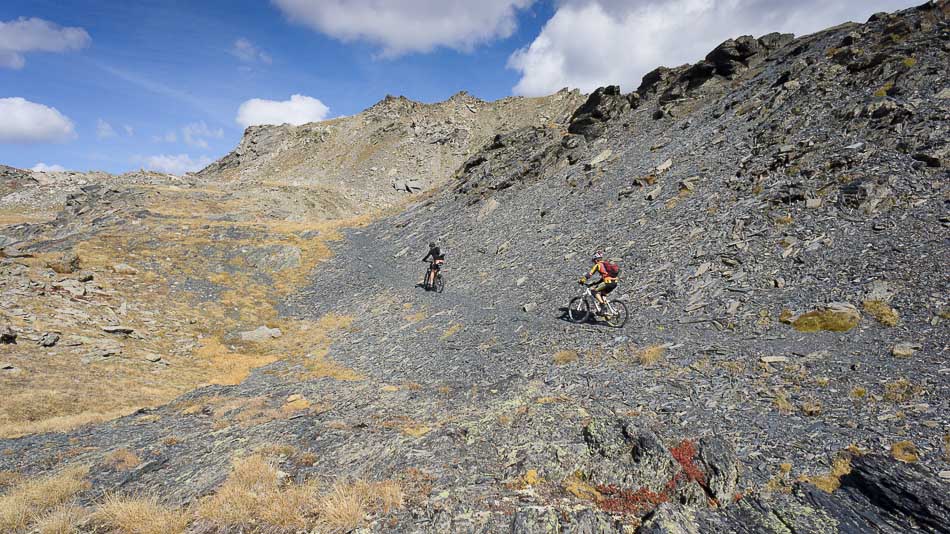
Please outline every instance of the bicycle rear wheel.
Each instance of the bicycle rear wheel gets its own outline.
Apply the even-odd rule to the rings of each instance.
[[[442,275],[437,273],[435,280],[434,287],[437,293],[443,293],[445,283]]]
[[[590,305],[586,298],[582,297],[575,297],[570,302],[568,308],[568,318],[575,323],[581,323],[586,321],[590,314]]]
[[[609,326],[617,328],[623,327],[628,318],[628,313],[626,305],[620,301],[611,301],[609,305],[613,309],[612,313],[608,312],[605,316],[605,320]]]

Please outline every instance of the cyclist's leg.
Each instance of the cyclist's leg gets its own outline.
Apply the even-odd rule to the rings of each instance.
[[[613,313],[613,309],[608,302],[607,297],[617,286],[616,282],[607,283],[601,284],[603,286],[599,292],[602,300],[602,305],[605,307],[606,313]]]
[[[603,295],[604,289],[605,291],[606,283],[601,282],[591,288],[592,293],[593,293],[597,301],[600,305],[604,305],[606,302]]]

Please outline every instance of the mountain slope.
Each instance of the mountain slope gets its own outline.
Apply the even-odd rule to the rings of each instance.
[[[936,532],[947,531],[950,404],[947,241],[950,3],[943,1],[798,38],[779,35],[729,40],[696,64],[651,72],[634,93],[610,87],[596,91],[559,127],[530,126],[494,136],[415,205],[325,241],[332,261],[302,264],[285,275],[302,283],[268,298],[274,312],[252,318],[284,330],[281,337],[246,341],[232,337],[243,326],[234,293],[259,294],[222,276],[214,278],[229,297],[219,310],[211,287],[207,316],[226,325],[216,346],[227,358],[255,350],[275,359],[238,384],[203,387],[162,406],[102,425],[6,440],[0,468],[34,476],[60,463],[93,465],[78,502],[92,509],[103,493],[153,491],[191,521],[192,531],[328,527],[328,510],[314,504],[292,528],[253,508],[229,518],[206,514],[213,495],[239,497],[232,482],[245,472],[232,458],[265,457],[282,504],[309,488],[325,499],[346,492],[345,480],[394,481],[404,490],[404,507],[375,508],[344,529],[411,532]],[[565,321],[563,306],[580,291],[576,283],[597,248],[621,261],[623,283],[612,296],[625,302],[631,316],[623,329]],[[212,239],[239,239],[248,250],[287,228],[235,224],[244,206],[221,203],[220,220],[155,219],[186,234],[211,225]],[[436,239],[448,253],[445,293],[426,293],[418,288],[426,242]],[[73,211],[47,230],[55,234],[78,215],[92,221],[141,213],[141,205],[123,210],[107,199],[74,199]],[[219,179],[259,180],[255,164],[240,163]],[[284,237],[305,252],[306,241],[330,232],[297,229]],[[148,273],[169,269],[163,249],[139,261]],[[131,468],[114,460],[121,449],[144,461]],[[221,252],[208,262],[243,271]],[[276,492],[264,484],[254,488],[258,497]],[[258,168],[279,168],[278,158]]]

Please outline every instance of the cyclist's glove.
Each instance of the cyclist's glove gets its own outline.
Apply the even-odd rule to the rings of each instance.
[[[585,277],[581,277],[579,281],[582,284],[586,284],[587,282],[587,278]]]

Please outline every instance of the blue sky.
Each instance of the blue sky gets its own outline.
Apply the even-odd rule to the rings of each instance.
[[[863,21],[874,11],[897,9],[918,3],[905,0],[858,0],[841,2],[760,0],[512,0],[346,0],[198,1],[6,0],[0,4],[0,112],[17,118],[4,126],[0,116],[0,163],[27,169],[41,163],[73,169],[118,172],[145,167],[174,172],[193,170],[225,154],[238,143],[245,124],[258,122],[303,121],[357,113],[391,93],[426,102],[440,101],[463,89],[485,100],[517,94],[547,94],[567,85],[587,91],[604,83],[620,83],[632,91],[642,74],[657,65],[695,61],[728,36],[777,30],[805,33],[850,19]],[[692,33],[688,43],[679,38],[685,28]]]

